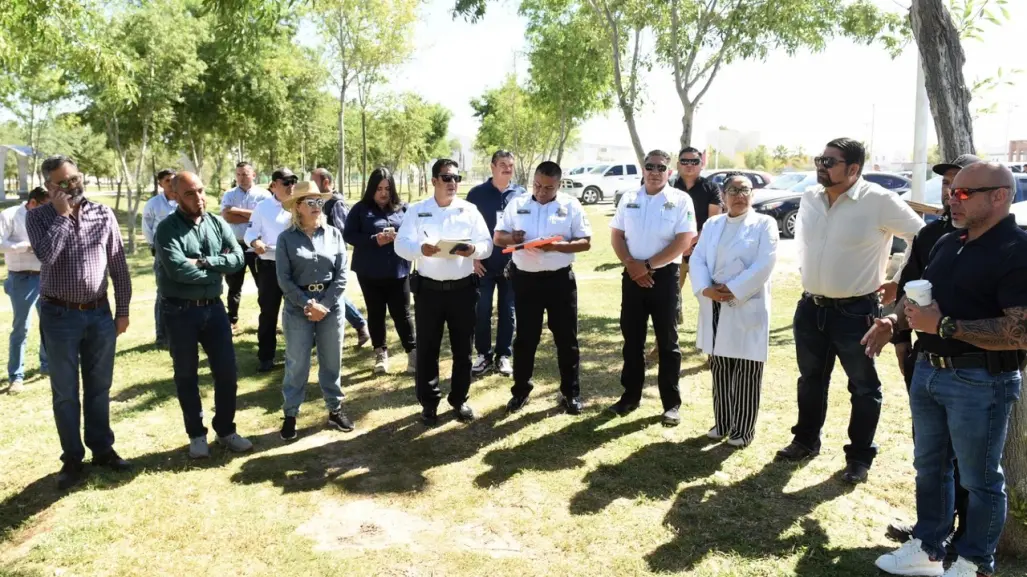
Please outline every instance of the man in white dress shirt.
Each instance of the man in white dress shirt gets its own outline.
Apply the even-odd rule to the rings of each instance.
[[[924,223],[908,205],[895,194],[861,178],[866,151],[861,143],[848,138],[839,138],[828,143],[822,155],[814,159],[820,186],[805,193],[800,203],[796,235],[803,292],[793,319],[793,331],[799,372],[798,387],[798,422],[792,429],[793,442],[777,453],[778,460],[801,461],[818,455],[821,447],[821,431],[826,418],[829,381],[836,359],[840,361],[848,379],[851,407],[848,435],[851,443],[844,447],[847,465],[841,476],[844,481],[855,484],[865,481],[878,450],[874,440],[882,403],[881,385],[873,359],[867,356],[860,341],[881,314],[879,291],[883,284],[894,234],[910,241]]]
[[[157,194],[146,202],[143,209],[143,232],[146,242],[150,245],[151,255],[155,257],[153,266],[155,275],[159,264],[156,258],[154,238],[157,227],[162,220],[173,213],[177,208],[176,198],[171,183],[176,174],[174,169],[162,169],[156,176],[160,189]],[[158,348],[168,348],[164,326],[162,310],[162,296],[158,285],[154,304],[155,338]]]
[[[259,314],[258,327],[258,372],[264,373],[274,369],[277,344],[277,329],[283,294],[278,282],[276,270],[275,251],[279,235],[291,225],[292,213],[282,207],[282,203],[291,196],[298,179],[290,169],[282,168],[273,172],[270,188],[273,196],[263,200],[253,209],[248,226],[243,236],[245,246],[253,250],[257,257],[257,278]]]
[[[670,154],[656,149],[646,156],[644,168],[644,185],[638,191],[625,194],[610,224],[613,249],[625,268],[622,278],[622,300],[620,322],[624,342],[621,381],[625,391],[619,400],[609,409],[618,415],[623,416],[637,409],[640,404],[645,376],[645,340],[651,316],[659,354],[658,385],[664,411],[663,422],[666,427],[679,425],[680,396],[678,382],[681,362],[676,319],[680,296],[679,277],[683,253],[691,244],[697,233],[695,212],[690,195],[668,185]]]
[[[514,344],[512,397],[507,406],[508,412],[517,412],[526,405],[533,387],[532,378],[536,351],[541,337],[544,313],[548,315],[548,323],[555,342],[561,381],[561,404],[569,414],[578,415],[584,407],[580,398],[577,296],[576,280],[571,267],[576,253],[590,250],[591,226],[578,199],[559,192],[562,170],[556,162],[544,161],[534,171],[533,194],[516,197],[509,202],[496,229],[494,240],[497,247],[514,245],[537,239],[560,236],[563,240],[513,252],[510,273],[514,294],[517,333]]]
[[[24,363],[27,335],[31,325],[31,309],[39,307],[40,285],[40,262],[34,253],[30,244],[25,225],[27,211],[50,202],[49,194],[45,188],[39,187],[30,192],[26,202],[3,210],[0,214],[0,250],[4,255],[8,272],[3,288],[10,298],[14,317],[9,342],[8,376],[9,380],[8,393],[16,394],[24,390]],[[48,374],[48,360],[41,334],[39,352],[40,374]]]
[[[249,269],[255,283],[258,282],[257,253],[244,242],[244,236],[253,211],[259,202],[272,196],[268,191],[255,184],[255,174],[252,164],[244,161],[236,164],[236,180],[237,186],[226,193],[221,202],[222,211],[221,216],[231,225],[239,243],[244,248],[245,266],[237,272],[225,275],[228,292],[227,310],[234,333],[238,330],[237,326],[242,290],[245,279],[246,270]]]
[[[456,196],[461,179],[456,161],[440,158],[432,167],[433,196],[410,206],[395,243],[396,254],[416,264],[417,271],[411,274],[411,289],[415,295],[415,321],[417,348],[416,391],[425,425],[432,428],[438,424],[437,407],[441,400],[439,384],[439,356],[444,327],[448,327],[453,357],[451,388],[448,398],[458,420],[465,423],[472,421],[476,415],[467,403],[471,377],[472,342],[476,320],[476,308],[479,297],[478,278],[474,273],[474,260],[486,259],[491,253],[493,246],[484,218],[474,205]],[[443,253],[438,246],[440,241],[464,240]]]

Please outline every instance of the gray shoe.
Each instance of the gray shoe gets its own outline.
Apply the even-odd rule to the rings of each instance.
[[[210,457],[208,442],[206,436],[202,436],[198,437],[190,438],[189,453],[189,457],[192,459],[204,459]]]
[[[251,450],[253,446],[250,441],[234,432],[233,434],[223,437],[217,437],[216,440],[218,444],[223,446],[230,451],[238,453],[245,452]]]
[[[373,374],[377,375],[386,374],[388,373],[388,365],[389,359],[387,349],[383,348],[375,349],[375,362],[373,370]]]
[[[413,349],[407,353],[408,359],[406,370],[406,373],[411,374],[416,374],[416,368],[417,350]]]

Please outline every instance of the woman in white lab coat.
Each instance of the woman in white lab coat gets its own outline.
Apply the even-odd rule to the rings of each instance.
[[[751,209],[753,185],[744,175],[733,175],[724,180],[726,213],[709,218],[690,260],[690,272],[693,290],[699,301],[699,320],[696,346],[708,356],[712,373],[715,425],[707,435],[717,441],[726,437],[730,445],[741,448],[749,445],[753,440],[759,406],[763,369],[768,357],[771,301],[770,278],[776,259],[776,247],[779,235],[776,220]]]

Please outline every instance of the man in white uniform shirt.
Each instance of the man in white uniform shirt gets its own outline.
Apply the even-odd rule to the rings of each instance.
[[[444,328],[448,326],[453,358],[451,388],[448,398],[458,420],[465,423],[472,421],[476,415],[467,403],[471,377],[472,340],[476,321],[476,309],[479,297],[478,278],[474,273],[474,261],[488,258],[493,247],[485,221],[474,205],[456,196],[461,179],[456,161],[440,158],[432,167],[433,196],[409,206],[405,220],[395,241],[395,250],[399,256],[414,263],[417,269],[410,277],[411,290],[415,295],[415,318],[417,361],[415,381],[418,400],[422,407],[422,417],[426,426],[433,427],[438,424],[437,407],[441,400],[439,384],[439,356]],[[466,240],[444,254],[437,246],[441,240]]]
[[[159,264],[156,256],[154,238],[157,227],[162,220],[176,211],[177,205],[175,194],[171,184],[177,172],[172,169],[163,169],[155,175],[161,190],[145,203],[143,210],[143,232],[145,240],[150,246],[151,255],[155,257],[153,266],[155,275]],[[162,310],[162,296],[158,285],[156,292],[154,307],[155,331],[155,339],[158,347],[168,348],[168,344],[165,334]]]
[[[895,194],[861,178],[865,157],[864,145],[852,139],[840,138],[828,143],[822,155],[815,159],[820,186],[805,193],[800,204],[796,233],[803,292],[794,316],[793,331],[800,376],[798,380],[798,423],[792,428],[793,442],[776,454],[780,460],[798,461],[819,455],[822,431],[826,416],[829,381],[836,359],[840,360],[848,379],[851,407],[848,435],[850,443],[844,447],[847,465],[842,475],[845,481],[853,484],[865,481],[878,450],[874,440],[882,403],[881,385],[873,359],[868,357],[860,341],[881,314],[879,292],[884,280],[894,234],[911,241],[924,222]]]
[[[40,290],[40,262],[31,247],[25,224],[27,211],[51,202],[46,188],[38,187],[29,193],[27,202],[4,209],[0,214],[0,253],[4,253],[8,274],[3,287],[10,298],[14,317],[9,342],[8,376],[9,380],[8,392],[14,394],[24,391],[24,363],[27,335],[31,325],[31,310],[36,307],[38,313]],[[40,374],[48,374],[48,360],[41,334],[39,352]]]
[[[517,332],[514,344],[512,397],[507,406],[509,413],[517,412],[526,404],[533,387],[532,379],[536,350],[540,341],[544,313],[548,314],[548,323],[555,342],[561,381],[561,404],[569,414],[579,415],[583,407],[580,397],[579,368],[579,350],[577,336],[577,286],[571,267],[576,253],[590,250],[591,226],[578,199],[559,192],[562,171],[558,164],[545,160],[535,170],[532,195],[524,194],[510,201],[496,227],[494,242],[497,247],[519,244],[536,239],[559,236],[562,240],[514,252],[510,272],[514,293]]]
[[[260,201],[272,197],[269,192],[255,184],[255,173],[251,163],[243,161],[236,165],[236,178],[237,186],[225,194],[221,202],[222,211],[221,215],[231,226],[239,243],[244,249],[245,266],[237,272],[225,275],[225,280],[228,290],[228,316],[235,333],[238,329],[237,325],[242,289],[245,279],[246,270],[249,269],[255,283],[258,282],[257,257],[256,252],[243,241],[252,212]]]
[[[271,191],[273,196],[263,200],[253,210],[248,227],[244,234],[244,245],[254,251],[257,256],[257,280],[259,313],[258,328],[258,372],[268,372],[274,369],[277,344],[277,327],[281,309],[283,293],[279,285],[276,270],[275,250],[279,235],[292,224],[292,212],[284,209],[282,203],[291,196],[298,179],[289,168],[282,168],[272,173]]]
[[[638,191],[625,193],[610,224],[613,249],[625,268],[622,278],[622,300],[620,322],[624,343],[621,382],[626,392],[610,409],[621,417],[637,409],[641,400],[645,374],[645,343],[649,317],[652,319],[659,357],[658,384],[664,411],[663,422],[667,427],[679,424],[680,396],[678,382],[681,362],[676,317],[680,297],[679,276],[683,253],[691,244],[697,233],[695,213],[691,196],[668,185],[670,154],[656,149],[646,156],[644,168],[644,185]]]

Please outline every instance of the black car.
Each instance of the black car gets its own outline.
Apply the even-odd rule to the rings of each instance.
[[[817,185],[816,172],[801,172],[791,173],[777,177],[768,187],[755,192],[752,203],[752,207],[756,212],[769,215],[777,220],[781,236],[785,238],[794,238],[795,224],[802,195],[809,188]]]

